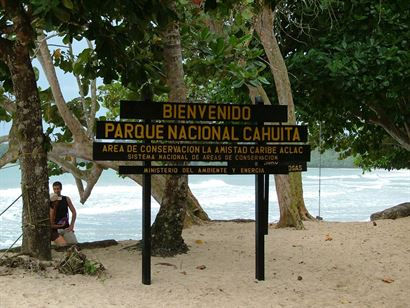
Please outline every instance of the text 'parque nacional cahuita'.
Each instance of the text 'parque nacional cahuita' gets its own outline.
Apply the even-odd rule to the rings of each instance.
[[[145,140],[167,140],[190,141],[234,141],[257,142],[302,142],[300,129],[305,127],[295,126],[267,125],[263,126],[219,125],[195,124],[151,124],[135,123],[113,122],[105,122],[103,129],[103,138]]]

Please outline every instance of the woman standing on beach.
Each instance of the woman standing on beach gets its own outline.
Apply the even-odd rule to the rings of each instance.
[[[61,182],[55,181],[52,187],[54,192],[57,196],[59,201],[58,202],[58,206],[55,211],[55,220],[56,224],[61,225],[58,229],[58,233],[63,236],[67,244],[76,244],[77,240],[74,231],[74,226],[76,219],[77,214],[74,206],[71,200],[68,196],[64,196],[61,194],[62,186]],[[69,212],[71,212],[71,223],[70,221]]]
[[[62,198],[57,195],[56,193],[52,193],[50,196],[50,214],[51,236],[51,241],[52,241],[59,246],[63,246],[67,244],[63,236],[59,234],[58,229],[65,228],[66,228],[66,223],[64,222],[57,223],[56,220],[56,215],[58,206]]]

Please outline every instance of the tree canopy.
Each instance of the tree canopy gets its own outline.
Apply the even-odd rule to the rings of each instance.
[[[300,20],[303,13],[303,24],[294,25],[286,34],[298,40],[287,38],[282,42],[287,52],[287,62],[291,73],[299,119],[314,126],[321,122],[324,148],[334,148],[345,157],[353,155],[358,157],[357,161],[362,168],[410,168],[410,64],[410,5],[408,1],[380,2],[360,0],[350,1],[330,1],[330,14],[307,7],[301,12],[296,11],[294,17]]]

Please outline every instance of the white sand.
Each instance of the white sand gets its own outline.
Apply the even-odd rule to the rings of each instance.
[[[401,219],[377,221],[377,227],[370,222],[350,223],[306,223],[306,230],[278,229],[270,228],[269,235],[265,237],[266,281],[257,282],[255,278],[254,224],[225,222],[193,227],[184,231],[184,237],[190,248],[189,253],[172,258],[152,258],[152,286],[141,285],[141,257],[139,253],[121,249],[132,242],[121,242],[119,246],[84,251],[88,257],[98,259],[107,267],[110,277],[104,280],[82,275],[66,276],[49,269],[45,276],[16,269],[13,275],[0,277],[0,307],[206,307],[404,307],[410,307],[410,217]],[[64,253],[54,253],[53,258],[60,259]],[[176,266],[159,265],[162,261]],[[392,279],[391,283],[383,282],[382,279]],[[202,270],[196,269],[201,265],[207,266]],[[195,243],[199,239],[204,243]]]

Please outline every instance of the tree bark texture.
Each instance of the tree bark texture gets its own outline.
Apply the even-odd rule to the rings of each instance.
[[[187,198],[187,189],[188,185],[186,176],[170,175],[166,182],[163,201],[162,199],[160,210],[159,210],[152,228],[152,254],[162,256],[172,256],[178,254],[187,252],[188,248],[182,237],[182,233]]]
[[[47,154],[45,148],[45,139],[43,133],[40,101],[37,89],[35,75],[31,63],[27,46],[22,45],[18,42],[14,42],[13,52],[7,56],[7,64],[11,74],[12,78],[14,93],[16,100],[16,111],[14,119],[17,131],[16,133],[19,149],[19,156],[21,172],[21,186],[23,198],[23,213],[22,217],[23,235],[23,240],[22,251],[42,260],[51,260],[50,239],[49,204],[49,195],[47,165]]]
[[[288,124],[295,124],[295,112],[290,82],[286,65],[282,55],[274,33],[274,15],[272,8],[269,4],[263,4],[259,13],[255,21],[255,30],[260,38],[269,62],[272,74],[274,78],[275,86],[277,92],[279,104],[288,106]],[[308,212],[304,204],[302,182],[301,175],[296,173],[292,173],[289,175],[275,175],[275,184],[277,192],[280,210],[280,219],[277,225],[279,227],[293,227],[300,229],[304,229],[302,219],[310,219],[314,218]]]
[[[154,255],[171,256],[177,254],[186,252],[188,248],[182,237],[182,231],[186,214],[187,205],[188,183],[188,175],[167,175],[165,183],[165,190],[161,205],[152,229],[152,252]],[[167,84],[170,89],[169,100],[173,102],[182,102],[186,101],[186,89],[184,81],[184,73],[182,61],[181,39],[180,38],[179,25],[177,21],[171,20],[165,27],[162,33],[163,47],[163,53],[167,80]],[[175,2],[171,0],[170,9],[175,10]],[[177,165],[177,162],[170,162],[169,165]]]
[[[295,201],[297,205],[298,212],[302,220],[315,220],[315,219],[308,211],[305,205],[303,194],[302,176],[301,172],[294,172],[289,174],[289,175],[291,186],[294,190],[294,196],[296,200]]]

